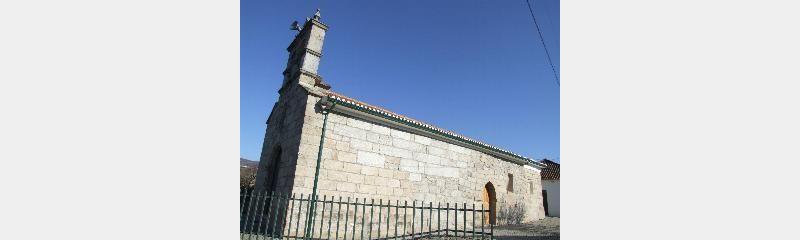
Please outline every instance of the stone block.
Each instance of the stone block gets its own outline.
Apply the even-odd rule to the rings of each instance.
[[[367,166],[363,166],[360,173],[363,175],[368,176],[377,176],[378,174],[378,168],[374,167]]]
[[[386,145],[380,145],[380,152],[386,155],[404,158],[412,158],[412,154],[411,151],[394,147]]]
[[[433,155],[422,153],[416,153],[416,151],[413,155],[415,160],[426,163],[436,164],[445,165],[447,160]]]
[[[395,189],[394,188],[380,187],[382,188],[377,188],[377,194],[387,196],[395,195],[394,192]]]
[[[419,162],[415,160],[411,159],[405,159],[405,158],[400,160],[400,165],[399,167],[401,171],[416,173],[420,172],[419,167]]]
[[[425,171],[426,174],[429,175],[445,177],[457,178],[459,176],[459,172],[457,168],[441,166],[442,165],[433,165],[431,164],[426,166]]]
[[[344,151],[348,152],[351,150],[349,142],[341,141],[336,141],[336,143],[337,144],[333,145],[335,150],[340,151]]]
[[[359,173],[346,173],[347,177],[347,181],[353,183],[363,183],[365,179],[364,175],[362,175]]]
[[[371,131],[382,135],[390,135],[391,130],[387,127],[379,125],[372,125]]]
[[[415,173],[410,173],[409,176],[409,180],[414,181],[422,181],[422,177],[421,174]]]
[[[319,189],[326,190],[336,190],[337,182],[335,181],[321,181],[319,184]]]
[[[393,139],[392,140],[392,146],[394,146],[399,148],[411,150],[412,142],[410,141],[399,138],[395,138]]]
[[[371,152],[359,151],[357,153],[357,163],[359,163],[363,165],[377,167],[384,167],[384,164],[386,160],[384,156],[380,154],[375,153]]]
[[[408,179],[410,174],[409,172],[398,171],[394,171],[393,174],[393,178],[396,179]]]
[[[357,155],[354,153],[347,152],[343,152],[339,151],[341,152],[337,152],[336,156],[337,158],[336,160],[348,163],[355,163],[357,158]]]
[[[406,140],[411,140],[411,134],[400,130],[392,129],[390,131],[390,135],[393,137],[400,138]]]
[[[366,194],[375,194],[377,191],[377,186],[364,184],[360,184],[359,183],[358,188],[359,193]]]
[[[348,163],[344,163],[344,167],[343,171],[351,173],[361,173],[363,166],[359,164]]]
[[[431,146],[427,146],[427,153],[435,156],[444,157],[446,158],[448,156],[447,151],[447,150],[437,147]]]
[[[336,187],[337,192],[338,191],[345,192],[356,192],[357,188],[357,185],[353,183],[341,182],[339,182]]]
[[[366,136],[366,140],[369,142],[376,143],[380,143],[380,135],[376,133],[372,132],[368,132]]]
[[[380,168],[382,169],[378,169],[378,175],[381,177],[392,178],[394,175],[394,171],[388,169]]]
[[[387,182],[387,186],[391,188],[397,188],[401,187],[401,183],[399,179],[388,178],[386,182]]]
[[[329,169],[339,171],[344,169],[344,163],[340,161],[332,160],[328,160],[323,162],[321,167],[325,169]]]
[[[325,178],[326,181],[335,181],[342,182],[347,181],[347,173],[338,171],[326,171],[327,175]]]
[[[366,139],[366,131],[362,129],[357,128],[345,125],[341,125],[337,124],[335,128],[333,129],[334,133],[347,137],[353,138],[356,139]]]
[[[393,193],[393,195],[398,196],[404,196],[405,191],[403,190],[405,189],[399,188],[395,188],[397,189],[392,189]]]
[[[413,138],[414,142],[424,145],[430,145],[431,143],[431,139],[427,137],[418,135],[414,135]]]
[[[350,147],[355,150],[366,151],[370,151],[374,148],[372,148],[373,144],[367,141],[363,140],[356,139],[352,139],[350,142]]]
[[[347,126],[349,126],[366,130],[371,130],[371,124],[367,122],[352,118],[347,118],[346,123]]]

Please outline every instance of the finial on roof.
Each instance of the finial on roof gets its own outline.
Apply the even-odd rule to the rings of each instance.
[[[316,9],[316,11],[313,17],[315,20],[319,20],[321,18],[320,13],[320,9]]]

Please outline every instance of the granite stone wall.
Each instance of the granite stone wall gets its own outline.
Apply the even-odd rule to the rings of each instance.
[[[475,204],[483,204],[484,185],[491,183],[495,188],[498,209],[516,204],[525,205],[525,221],[544,218],[544,211],[542,203],[540,172],[536,169],[505,161],[479,151],[335,113],[329,113],[317,193],[322,195],[391,200],[418,200],[428,202],[443,202]],[[316,105],[320,98],[312,95],[307,97],[296,161],[297,166],[292,183],[292,192],[310,194],[312,189],[316,161],[323,122],[323,116]],[[513,175],[513,188],[509,189],[509,175]]]

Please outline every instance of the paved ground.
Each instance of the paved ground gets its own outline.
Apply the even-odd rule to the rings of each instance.
[[[530,223],[515,225],[501,226],[495,227],[494,231],[496,239],[501,240],[560,240],[560,218],[554,217],[548,217],[544,219]],[[470,239],[472,238],[456,237],[424,237],[419,239],[455,240]],[[264,239],[264,237],[262,236],[243,234],[242,239]]]
[[[558,240],[560,237],[560,218],[556,217],[547,217],[545,219],[525,224],[495,227],[495,235],[497,239],[504,240],[520,240],[524,239],[539,240]]]

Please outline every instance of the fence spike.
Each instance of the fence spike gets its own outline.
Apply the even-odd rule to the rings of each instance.
[[[325,195],[323,195],[322,208],[322,214],[320,218],[320,226],[319,228],[320,238],[322,238],[322,232],[324,224],[325,209],[326,205],[325,203],[327,200],[327,196]],[[312,236],[313,238],[313,235]]]
[[[449,236],[449,218],[450,202],[446,203],[446,207],[445,211],[446,213],[445,230],[445,236]]]
[[[337,217],[336,228],[335,239],[340,239],[338,238],[339,234],[339,225],[341,217],[341,204],[342,198],[340,195],[337,204]]]
[[[475,205],[473,202],[472,207],[472,228],[471,231],[473,240],[475,237]]]
[[[359,239],[364,239],[363,234],[364,236],[364,231],[365,217],[366,201],[367,203],[366,198],[363,198],[363,202],[361,222],[362,223],[361,228],[361,238]]]
[[[462,236],[466,236],[467,232],[467,204],[465,201],[463,204],[463,210],[462,208],[463,216],[463,231],[464,229]]]
[[[382,210],[382,199],[379,199],[379,203],[378,208],[379,208],[378,215],[378,224],[377,235],[379,239],[381,235],[381,228]]]
[[[299,203],[298,210],[298,216],[295,228],[295,234],[298,236],[300,236],[299,227],[301,221],[301,217],[305,214],[302,214],[302,206],[304,198],[304,194],[302,193],[301,192],[300,197],[301,198],[294,200]]]
[[[415,226],[416,208],[416,204],[415,206],[416,200],[413,200],[412,203],[412,218],[411,227],[412,233],[411,231],[411,236],[412,240],[414,238],[416,234],[415,230]]]

